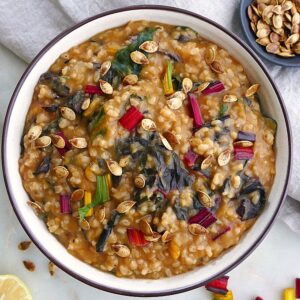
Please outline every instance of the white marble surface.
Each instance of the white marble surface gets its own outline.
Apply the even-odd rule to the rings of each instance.
[[[1,172],[0,181],[1,198],[0,205],[0,274],[15,274],[21,277],[29,287],[35,300],[66,300],[87,299],[91,300],[102,299],[129,299],[131,298],[106,293],[88,286],[74,279],[59,269],[53,277],[49,275],[47,267],[48,260],[34,245],[24,252],[17,249],[18,242],[28,239],[14,214],[8,199]],[[266,300],[274,300],[281,299],[281,293],[282,289],[293,285],[295,277],[300,277],[300,237],[288,229],[286,225],[277,220],[266,238],[253,254],[245,261],[240,264],[236,269],[229,273],[230,277],[229,287],[233,290],[235,300],[254,300],[256,296],[260,295]],[[2,135],[2,130],[5,112],[12,92],[26,65],[9,51],[0,45],[0,125]],[[198,299],[202,300],[211,299],[210,294],[201,288],[186,293],[168,297],[163,299],[185,299],[194,300]],[[24,268],[22,262],[25,258],[34,261],[36,265],[36,272],[30,273]]]

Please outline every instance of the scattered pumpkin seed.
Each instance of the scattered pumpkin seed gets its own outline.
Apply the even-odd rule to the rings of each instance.
[[[144,237],[146,241],[153,242],[157,242],[161,237],[161,235],[157,232],[153,232],[153,234],[149,236],[145,235]]]
[[[111,247],[115,254],[119,256],[120,257],[124,258],[130,256],[130,250],[127,246],[120,244],[112,244]]]
[[[297,33],[290,35],[288,39],[287,39],[285,43],[286,45],[289,44],[293,45],[294,44],[299,41],[299,39],[300,35]]]
[[[156,131],[157,128],[155,122],[153,120],[146,118],[144,118],[141,123],[142,128],[146,131]]]
[[[224,166],[228,164],[230,160],[231,156],[231,150],[229,149],[225,149],[227,150],[222,151],[218,157],[218,162],[219,166]]]
[[[176,92],[169,97],[169,99],[174,98],[178,98],[182,100],[182,101],[186,99],[186,95],[185,93],[181,91],[178,91]]]
[[[207,229],[199,224],[195,224],[197,223],[193,224],[189,224],[188,227],[189,232],[193,235],[198,235],[205,234],[207,233]]]
[[[163,243],[165,243],[169,242],[173,239],[174,235],[174,234],[166,230],[163,234],[161,238]]]
[[[61,107],[60,110],[62,117],[70,121],[72,121],[76,119],[76,115],[74,111],[71,108],[67,107]]]
[[[191,91],[193,87],[193,83],[191,79],[189,78],[184,78],[182,82],[182,87],[185,94],[186,92],[186,94]]]
[[[210,82],[204,82],[200,84],[197,89],[198,92],[201,92],[207,88],[210,84]]]
[[[214,61],[211,65],[210,63],[210,67],[212,71],[218,74],[220,74],[224,73],[224,69],[222,65],[218,61]]]
[[[84,197],[84,190],[82,189],[77,189],[73,191],[71,195],[71,201],[79,201],[83,199]]]
[[[82,219],[84,220],[79,221],[79,224],[82,229],[86,231],[90,229],[90,225],[88,221],[86,219]]]
[[[206,48],[204,57],[205,61],[208,65],[211,65],[215,60],[216,56],[216,52],[215,48],[210,46],[211,47]]]
[[[151,41],[146,41],[142,43],[139,47],[139,49],[140,49],[148,53],[155,53],[158,49],[158,44],[154,41],[153,41],[149,40]]]
[[[104,206],[95,211],[94,215],[97,221],[98,220],[101,224],[105,219],[106,214],[105,212],[105,208]]]
[[[214,206],[214,202],[212,198],[206,193],[203,191],[198,191],[198,197],[201,204],[206,207],[210,208]]]
[[[148,223],[146,219],[144,219],[144,218],[140,220],[139,225],[140,228],[143,233],[147,236],[151,236],[153,235],[153,231],[150,224]]]
[[[36,126],[32,126],[29,130],[27,134],[27,137],[29,141],[33,141],[40,137],[40,136],[42,132],[42,127],[39,125],[34,125]]]
[[[160,138],[162,142],[166,149],[172,151],[173,149],[169,142],[168,141],[164,136],[159,133]]]
[[[143,64],[148,64],[149,62],[148,58],[141,52],[136,50],[136,51],[131,52],[130,54],[131,60],[135,63],[145,65]]]
[[[251,85],[247,90],[245,94],[245,95],[247,98],[252,96],[257,93],[257,92],[260,87],[260,85],[258,84],[253,84],[255,85]]]
[[[85,98],[83,102],[82,101],[81,109],[83,110],[87,110],[89,107],[91,102],[90,98]]]
[[[131,157],[132,156],[129,155],[122,157],[119,162],[120,167],[124,168],[129,164]]]
[[[70,144],[74,147],[80,149],[86,148],[87,146],[87,142],[85,138],[79,137],[77,138],[73,138],[69,140]]]
[[[50,145],[51,143],[51,138],[48,136],[44,136],[37,138],[35,141],[35,147],[38,148],[44,148]]]
[[[113,88],[111,84],[103,80],[101,80],[99,81],[100,87],[103,93],[108,94],[108,95],[113,94]]]
[[[201,170],[205,170],[209,168],[212,165],[214,157],[213,159],[213,155],[209,154],[211,155],[209,155],[202,161],[201,166]]]
[[[177,136],[170,131],[166,131],[168,132],[164,132],[163,135],[171,145],[177,145],[179,144],[179,140]]]
[[[223,102],[227,103],[236,102],[238,99],[236,95],[224,95],[223,100]]]
[[[127,200],[122,202],[117,206],[116,210],[118,213],[122,213],[123,214],[128,212],[136,203],[136,202],[131,200]]]
[[[122,174],[122,168],[116,161],[110,160],[106,160],[107,166],[111,173],[116,176],[121,176]]]
[[[169,99],[166,101],[169,108],[173,110],[176,110],[182,107],[182,100],[179,98],[175,98],[177,97]]]
[[[100,67],[100,72],[99,72],[101,77],[105,76],[110,69],[111,67],[111,61],[106,61],[102,63]]]
[[[123,84],[128,85],[135,85],[138,81],[138,76],[135,74],[128,74],[130,75],[126,75],[123,80]]]
[[[60,178],[67,178],[69,174],[69,172],[67,168],[63,166],[55,166],[53,170],[56,176]]]
[[[279,45],[276,43],[269,43],[266,47],[266,51],[270,53],[276,54],[279,50]]]
[[[53,134],[50,135],[53,145],[56,146],[54,147],[61,149],[65,147],[65,142],[64,138],[59,135]]]
[[[44,215],[45,211],[44,210],[38,203],[31,201],[27,201],[27,203],[33,210],[35,214],[39,217],[43,215]]]
[[[137,188],[143,188],[145,185],[146,179],[145,181],[145,176],[141,174],[139,174],[139,175],[135,177],[134,182],[134,183]]]

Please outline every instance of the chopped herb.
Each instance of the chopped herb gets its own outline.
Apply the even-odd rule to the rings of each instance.
[[[103,119],[105,115],[105,113],[103,107],[101,107],[98,113],[92,119],[89,123],[88,126],[90,132],[91,132],[102,129],[100,127],[100,126]]]
[[[164,76],[163,83],[164,91],[165,95],[170,95],[174,93],[174,91],[172,81],[173,64],[172,62],[168,62],[167,68]]]
[[[47,73],[42,74],[39,81],[42,83],[48,84],[49,86],[58,96],[65,97],[69,95],[69,87],[63,84],[60,79],[60,76],[50,72],[45,72]]]
[[[222,104],[221,104],[219,113],[219,117],[224,117],[226,113],[228,110],[228,105]]]

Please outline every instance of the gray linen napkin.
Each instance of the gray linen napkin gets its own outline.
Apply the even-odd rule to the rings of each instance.
[[[135,1],[125,0],[112,0],[108,1],[102,0],[28,0],[0,0],[0,42],[16,54],[27,62],[30,62],[37,53],[52,39],[63,30],[69,27],[75,23],[98,13],[112,9],[129,5],[148,4],[159,4],[180,7],[200,14],[210,18],[241,36],[241,31],[238,13],[239,0],[172,0],[139,0]],[[289,196],[300,201],[300,157],[299,153],[300,145],[300,124],[298,120],[300,112],[300,68],[296,69],[289,69],[267,64],[268,69],[278,85],[285,100],[292,126],[294,145],[294,161],[292,173],[292,179],[289,188]],[[281,218],[295,231],[300,233],[300,204],[291,198],[288,198],[281,213]]]

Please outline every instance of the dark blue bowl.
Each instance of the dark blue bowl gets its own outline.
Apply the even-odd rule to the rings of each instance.
[[[300,55],[296,55],[295,57],[287,58],[281,57],[267,52],[264,47],[255,42],[256,38],[256,37],[250,26],[250,22],[247,13],[247,9],[249,5],[254,1],[252,0],[241,0],[240,5],[240,13],[241,25],[245,36],[248,43],[255,52],[262,58],[270,62],[281,66],[288,67],[300,67]]]

